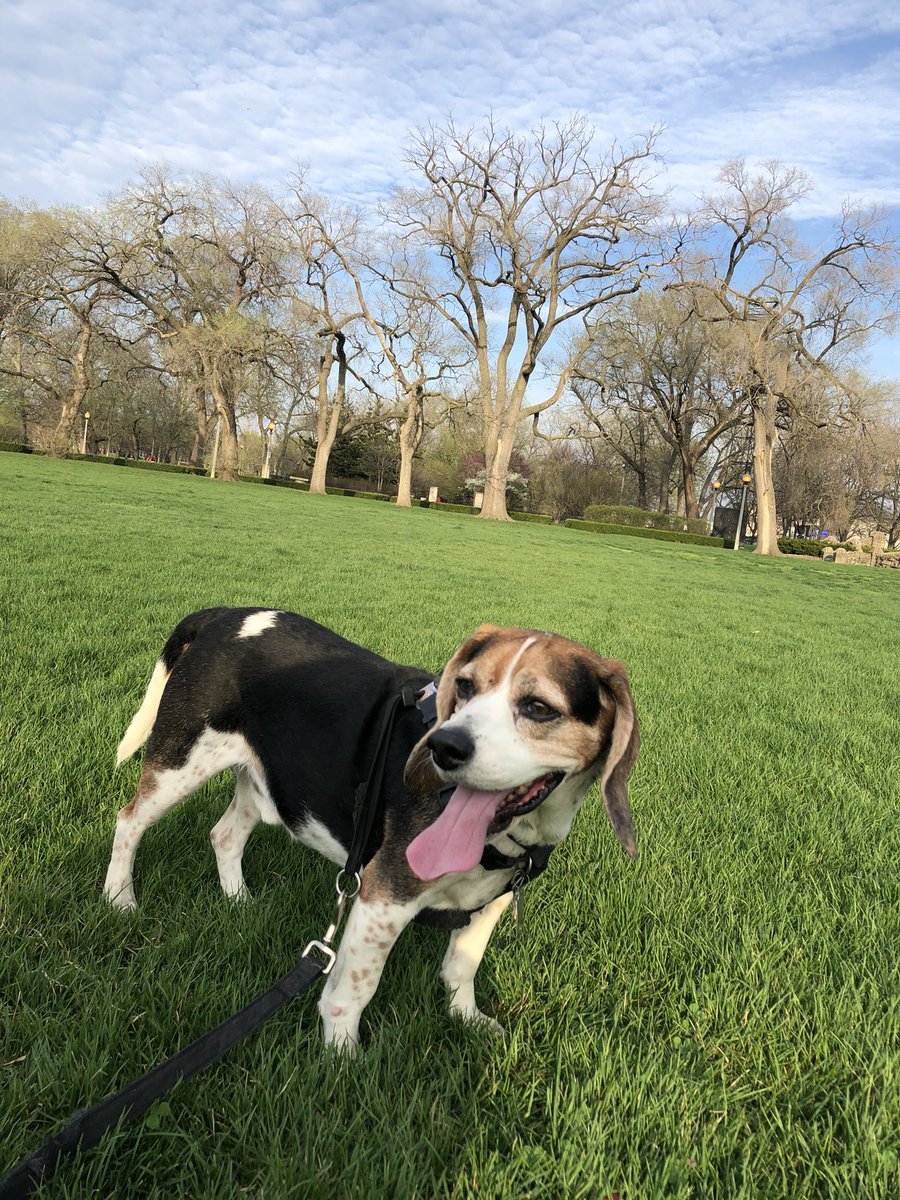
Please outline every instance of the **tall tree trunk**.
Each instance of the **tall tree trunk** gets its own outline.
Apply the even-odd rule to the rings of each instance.
[[[230,397],[214,388],[213,396],[218,416],[221,423],[221,435],[219,459],[217,469],[217,478],[227,481],[236,481],[239,476],[237,459],[238,453],[238,438],[235,409]]]
[[[309,492],[315,494],[326,494],[326,475],[330,456],[340,428],[341,408],[336,402],[329,413],[320,411],[317,423],[317,442],[315,456],[310,478]]]
[[[485,438],[486,458],[484,500],[480,518],[507,521],[511,520],[507,512],[506,488],[509,465],[514,445],[516,426],[515,422],[508,422],[507,417],[500,417]]]
[[[206,398],[206,391],[202,379],[192,379],[187,386],[191,389],[195,411],[196,424],[191,452],[189,461],[192,466],[200,466],[203,462],[207,445],[209,420],[208,416]]]
[[[424,430],[424,420],[422,387],[417,385],[409,394],[406,416],[399,429],[400,464],[396,505],[411,508],[411,485],[413,457],[421,441]]]
[[[774,397],[766,392],[753,396],[753,419],[754,435],[753,468],[756,498],[757,520],[757,539],[754,553],[761,555],[781,555],[777,544],[776,501],[772,469],[773,452],[777,439],[776,414],[776,402]]]
[[[64,457],[72,450],[76,432],[74,428],[76,419],[89,388],[88,358],[92,333],[92,328],[88,320],[82,319],[77,349],[72,360],[72,387],[70,395],[63,399],[60,416],[51,438],[49,454],[54,457]]]
[[[234,481],[238,479],[238,434],[237,429],[234,381],[227,366],[223,369],[222,364],[210,356],[203,358],[204,383],[208,389],[221,424],[220,451],[216,473],[221,480]]]
[[[15,340],[14,365],[18,375],[18,404],[21,427],[21,440],[23,445],[28,445],[28,408],[25,396],[25,384],[23,372],[22,341],[20,336]]]
[[[659,475],[659,488],[658,511],[662,513],[668,513],[670,509],[671,475],[675,456],[674,450],[670,450],[664,455]]]
[[[319,364],[317,386],[317,443],[315,457],[310,479],[309,493],[325,494],[328,461],[340,428],[345,393],[347,365],[345,349],[345,337],[341,331],[329,331],[329,338]],[[329,381],[335,357],[338,362],[338,378],[334,396],[330,398]]]
[[[694,466],[687,448],[682,445],[681,450],[681,503],[682,515],[689,519],[701,517],[697,496]]]

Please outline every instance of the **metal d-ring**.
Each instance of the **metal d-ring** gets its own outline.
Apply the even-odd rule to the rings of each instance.
[[[345,869],[341,869],[336,876],[335,885],[336,891],[339,897],[343,897],[344,900],[353,899],[358,895],[361,885],[361,877],[359,872],[354,872],[350,875],[352,890],[344,884],[344,880],[348,873]]]

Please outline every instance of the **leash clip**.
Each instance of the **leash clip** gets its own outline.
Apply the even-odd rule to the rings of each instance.
[[[333,946],[334,939],[342,921],[346,904],[349,899],[353,899],[359,894],[361,879],[359,872],[349,873],[342,869],[336,877],[335,886],[337,897],[332,919],[321,940],[312,940],[303,951],[304,958],[314,949],[325,955],[326,961],[322,973],[327,976],[332,969],[336,960],[336,952]]]

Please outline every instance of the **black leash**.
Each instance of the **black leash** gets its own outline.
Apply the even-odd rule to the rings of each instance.
[[[369,777],[358,786],[355,799],[354,832],[346,864],[337,879],[338,898],[333,919],[321,941],[310,942],[298,963],[286,975],[227,1020],[116,1093],[88,1109],[82,1110],[0,1181],[0,1200],[21,1200],[53,1176],[61,1163],[97,1145],[108,1131],[136,1122],[154,1103],[181,1081],[192,1079],[251,1034],[288,1003],[306,992],[319,977],[331,971],[336,955],[332,945],[346,902],[357,893],[341,881],[353,880],[358,891],[360,874],[382,805],[384,774],[391,733],[399,709],[419,706],[426,727],[435,721],[432,691],[422,698],[406,686],[388,702],[379,732]],[[529,847],[520,858],[511,858],[487,846],[481,864],[488,869],[519,868],[522,882],[511,884],[516,896],[524,883],[545,869],[552,847]],[[324,964],[311,956],[314,949],[325,955]]]
[[[36,1187],[51,1178],[61,1162],[97,1145],[105,1134],[115,1127],[131,1124],[144,1114],[154,1102],[181,1081],[190,1079],[222,1057],[288,1003],[306,992],[327,968],[307,954],[280,980],[227,1020],[113,1095],[109,1096],[89,1109],[80,1111],[37,1150],[19,1163],[0,1183],[0,1200],[18,1200],[31,1194]]]
[[[160,1098],[181,1081],[192,1079],[256,1030],[285,1005],[306,992],[319,977],[329,972],[336,957],[332,944],[347,900],[356,894],[342,885],[342,879],[355,877],[358,891],[359,874],[366,860],[366,851],[381,810],[384,774],[390,737],[398,710],[416,705],[416,694],[412,688],[404,688],[389,701],[382,720],[368,778],[357,787],[354,816],[354,834],[345,869],[339,874],[337,885],[338,898],[333,919],[321,941],[312,941],[295,967],[236,1014],[130,1084],[86,1110],[82,1110],[0,1181],[0,1200],[20,1200],[52,1177],[61,1163],[97,1145],[108,1131],[136,1121]],[[324,964],[311,956],[314,950],[325,954]]]

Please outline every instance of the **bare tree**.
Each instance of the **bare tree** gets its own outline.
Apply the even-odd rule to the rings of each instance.
[[[5,204],[0,217],[0,274],[3,283],[0,310],[0,373],[41,391],[47,402],[50,426],[46,440],[49,453],[62,456],[74,449],[75,423],[92,383],[93,354],[102,335],[111,290],[96,272],[80,270],[78,258],[84,231],[82,214],[73,209],[21,211]]]
[[[786,213],[811,190],[804,173],[770,160],[753,175],[742,160],[734,160],[721,170],[722,193],[705,199],[697,215],[697,247],[694,256],[682,260],[678,284],[692,293],[698,314],[714,328],[741,367],[744,393],[752,412],[754,431],[753,461],[757,512],[757,554],[777,554],[777,515],[771,463],[781,420],[803,418],[804,385],[816,375],[826,375],[835,385],[841,414],[856,400],[837,368],[862,347],[872,330],[888,327],[893,320],[896,247],[879,212],[862,212],[847,205],[825,249],[810,249],[800,243]]]
[[[204,178],[180,182],[162,168],[145,171],[94,223],[92,241],[83,249],[82,266],[115,290],[121,302],[120,319],[146,319],[161,341],[176,343],[179,362],[200,368],[195,399],[198,421],[198,443],[205,439],[207,415],[199,387],[200,379],[223,426],[221,477],[234,479],[237,469],[237,414],[246,363],[258,361],[267,346],[267,307],[284,287],[283,263],[285,248],[279,215],[269,195],[257,187],[236,188],[225,182]]]
[[[398,506],[411,507],[413,458],[421,445],[425,434],[427,401],[443,398],[442,383],[465,365],[467,357],[465,349],[451,339],[435,308],[421,298],[429,293],[428,272],[424,260],[414,264],[401,248],[387,246],[380,252],[368,253],[358,264],[342,253],[342,261],[349,278],[353,280],[360,311],[380,351],[393,383],[397,400],[395,418],[397,422],[400,459],[397,499]],[[418,281],[414,288],[407,287],[410,280]]]
[[[483,131],[459,130],[453,123],[420,131],[409,148],[408,161],[424,179],[423,185],[399,190],[386,216],[405,239],[430,251],[443,272],[438,286],[424,294],[417,280],[406,280],[405,290],[434,306],[468,348],[476,364],[486,466],[483,517],[507,520],[505,484],[519,421],[554,405],[563,394],[575,362],[570,357],[542,397],[527,405],[528,386],[549,345],[559,346],[567,323],[586,317],[604,303],[636,289],[658,251],[652,234],[660,200],[652,193],[653,134],[626,151],[618,146],[598,151],[595,131],[583,117],[520,136],[489,123]]]
[[[372,390],[360,368],[365,348],[359,332],[365,316],[359,305],[358,287],[347,262],[354,256],[363,234],[360,213],[306,190],[302,177],[295,182],[296,209],[289,217],[294,236],[297,265],[293,306],[297,319],[305,325],[317,348],[314,390],[316,452],[310,479],[310,492],[324,494],[329,457],[339,433],[346,433],[366,418],[352,413],[348,406],[348,380]],[[379,403],[372,419],[385,420]]]
[[[596,427],[611,436],[610,422],[605,420],[608,409],[625,409],[637,419],[620,424],[621,433],[645,433],[630,453],[620,438],[619,453],[643,474],[641,462],[646,456],[646,428],[648,421],[671,452],[663,458],[677,467],[677,512],[692,519],[700,516],[697,483],[699,464],[724,433],[747,419],[747,412],[728,366],[686,297],[679,299],[677,293],[644,292],[612,307],[611,315],[591,324],[589,348],[581,355],[573,376],[573,388],[581,403],[583,415]],[[660,508],[668,508],[668,473],[660,492]]]

